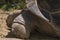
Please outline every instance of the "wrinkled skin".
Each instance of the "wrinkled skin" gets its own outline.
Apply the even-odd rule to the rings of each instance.
[[[12,26],[12,30],[13,34],[15,34],[16,37],[24,39],[28,39],[30,35],[30,32],[36,29],[38,31],[41,33],[52,36],[57,37],[59,37],[59,32],[58,34],[54,26],[48,22],[47,22],[41,18],[40,18],[35,15],[34,15],[29,11],[24,11],[26,12],[22,12],[22,14],[21,14],[14,19]]]

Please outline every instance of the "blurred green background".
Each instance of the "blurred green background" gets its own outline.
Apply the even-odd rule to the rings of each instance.
[[[25,7],[25,0],[0,0],[0,9],[10,11],[11,10],[20,9],[24,9]]]

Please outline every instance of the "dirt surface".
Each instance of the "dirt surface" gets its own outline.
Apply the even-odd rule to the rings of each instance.
[[[56,38],[49,36],[38,33],[40,32],[35,31],[31,33],[30,38],[29,40],[60,40],[59,38]],[[8,34],[11,36],[4,38],[0,38],[0,40],[23,40],[25,39],[20,39],[15,37],[11,34]],[[27,38],[27,40],[28,40],[28,39]]]
[[[23,40],[23,39],[11,38],[0,38],[0,40]]]
[[[22,10],[15,10],[10,12],[8,11],[0,10],[0,38],[3,37],[7,36],[10,31],[7,29],[10,29],[7,24],[6,19],[7,21],[8,16],[14,14],[15,13],[19,14],[17,13],[21,11]],[[11,20],[9,21],[10,20],[8,20],[11,25],[10,21],[11,22]],[[9,18],[12,19],[13,21],[13,18]]]

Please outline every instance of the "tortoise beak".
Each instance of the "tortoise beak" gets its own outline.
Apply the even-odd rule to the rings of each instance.
[[[42,18],[47,21],[49,21],[41,12],[39,8],[36,0],[25,0],[26,4],[27,2],[26,6],[28,10],[29,10],[35,15]]]

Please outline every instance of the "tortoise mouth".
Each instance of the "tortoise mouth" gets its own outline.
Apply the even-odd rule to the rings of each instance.
[[[60,10],[60,0],[37,0],[38,5],[42,6],[41,7],[46,9],[52,12],[52,11],[56,11]]]

